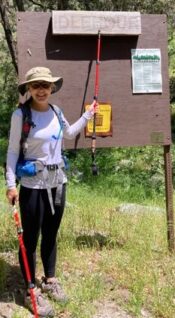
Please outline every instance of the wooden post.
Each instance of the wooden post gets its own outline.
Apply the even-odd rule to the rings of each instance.
[[[164,155],[165,175],[165,183],[166,189],[165,187],[166,195],[166,203],[167,223],[167,229],[168,247],[170,251],[170,252],[174,251],[175,246],[174,245],[174,224],[173,205],[173,193],[172,174],[172,165],[171,158],[170,145],[165,145],[164,148]]]

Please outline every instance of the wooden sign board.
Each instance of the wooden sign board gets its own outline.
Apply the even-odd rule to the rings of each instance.
[[[101,56],[98,101],[106,103],[109,101],[112,106],[112,137],[101,138],[97,137],[96,147],[113,147],[155,145],[171,145],[171,139],[170,110],[169,101],[168,59],[167,46],[167,28],[165,15],[141,15],[141,34],[137,35],[123,35],[117,34],[101,36]],[[53,34],[53,21],[52,13],[46,12],[19,12],[17,18],[17,37],[18,49],[19,77],[20,81],[24,80],[25,73],[32,67],[37,66],[45,66],[50,68],[55,76],[63,76],[63,85],[61,90],[57,93],[52,95],[51,102],[59,106],[63,111],[67,120],[71,123],[75,122],[83,113],[85,105],[89,104],[93,101],[95,80],[96,56],[97,39],[98,35],[78,34]],[[132,84],[132,67],[131,58],[133,49],[156,49],[160,50],[161,60],[162,91],[159,93],[148,93],[134,94]],[[81,148],[86,148],[91,147],[91,142],[90,138],[85,138],[84,130],[80,135],[76,142],[76,147]],[[66,148],[75,148],[75,141],[65,141]],[[81,11],[77,11],[78,16],[76,20],[81,19]],[[114,12],[108,12],[108,18],[113,16]],[[87,13],[95,15],[99,16],[99,12]],[[54,32],[57,32],[57,26],[55,26]],[[63,12],[69,16],[69,13]]]
[[[53,34],[58,35],[91,35],[95,35],[98,33],[99,29],[103,35],[137,35],[141,34],[141,16],[139,12],[118,12],[98,11],[100,12],[92,11],[52,11],[52,26]]]

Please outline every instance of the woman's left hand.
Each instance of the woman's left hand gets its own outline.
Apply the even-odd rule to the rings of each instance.
[[[94,100],[91,105],[90,105],[88,110],[93,114],[98,112],[99,110],[99,106],[98,102],[94,99]]]

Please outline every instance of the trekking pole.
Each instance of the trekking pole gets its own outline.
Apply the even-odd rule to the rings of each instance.
[[[15,222],[17,230],[19,245],[21,250],[22,256],[23,261],[26,275],[28,284],[28,288],[30,291],[30,295],[33,308],[35,318],[39,318],[37,311],[36,301],[33,289],[33,285],[31,281],[31,276],[29,267],[27,258],[26,251],[23,240],[23,231],[20,220],[19,215],[19,214],[15,205],[13,205],[13,215]]]
[[[98,101],[99,83],[99,68],[100,60],[101,42],[101,38],[100,29],[98,32],[97,53],[96,66],[95,82],[95,86],[94,99],[96,102],[95,106],[94,106],[95,108]],[[92,158],[92,173],[93,175],[97,175],[98,173],[98,169],[95,162],[96,141],[96,113],[94,113],[93,121],[93,125],[92,142],[91,148]]]

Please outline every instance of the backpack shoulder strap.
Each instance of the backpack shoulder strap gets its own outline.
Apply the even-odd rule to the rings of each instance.
[[[62,130],[63,130],[64,126],[64,122],[62,117],[62,113],[61,109],[57,106],[55,105],[49,104],[52,109],[55,113],[58,119]]]
[[[27,140],[30,130],[31,127],[35,127],[35,126],[32,120],[32,115],[29,101],[28,101],[23,104],[19,104],[18,108],[20,108],[22,113],[22,127],[20,143],[20,151],[19,160],[22,160],[27,149]]]
[[[55,113],[59,121],[60,125],[60,131],[62,130],[64,129],[64,124],[65,126],[64,121],[62,116],[62,112],[61,110],[58,106],[54,105],[49,104],[51,105],[50,106]],[[67,170],[69,169],[69,165],[68,160],[64,152],[64,139],[62,139],[61,150],[62,157],[65,169]],[[60,134],[60,133],[59,131],[59,136]]]

